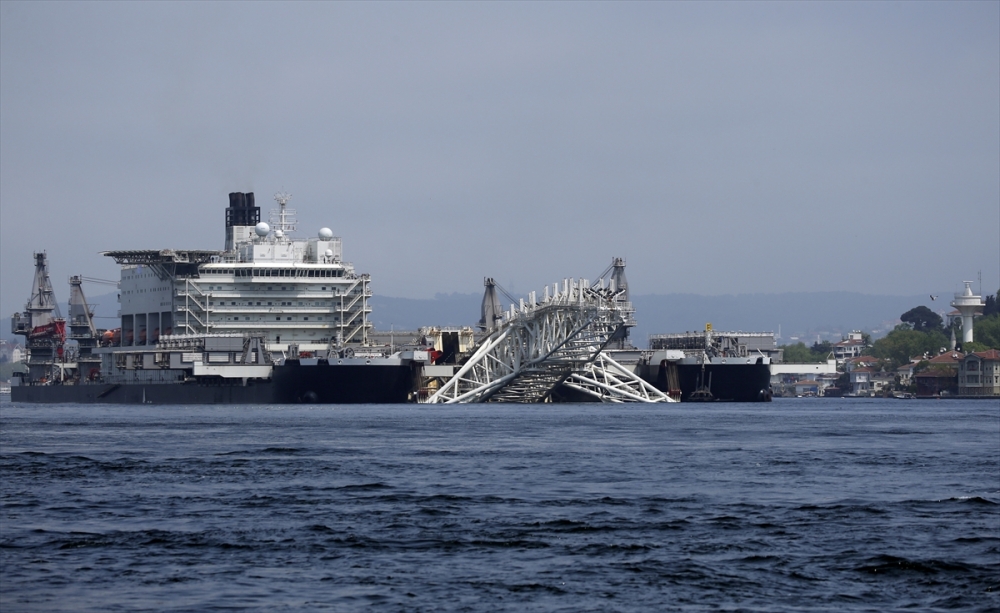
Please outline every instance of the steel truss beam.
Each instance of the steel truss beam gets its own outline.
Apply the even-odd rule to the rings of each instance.
[[[547,286],[540,302],[532,291],[527,303],[521,299],[519,308],[514,305],[454,376],[425,402],[432,403],[505,402],[537,403],[546,401],[557,385],[566,384],[588,395],[610,402],[663,402],[671,400],[600,352],[615,333],[631,322],[631,305],[622,300],[621,290],[592,287],[585,279],[575,280],[565,279],[561,288],[556,284],[551,295]]]
[[[601,401],[614,403],[629,402],[677,402],[633,373],[602,351],[593,362],[587,364],[583,370],[573,372],[563,385]]]

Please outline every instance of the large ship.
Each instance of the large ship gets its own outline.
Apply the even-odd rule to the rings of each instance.
[[[637,368],[639,375],[662,391],[677,397],[683,402],[713,401],[766,402],[772,400],[770,364],[779,353],[772,333],[730,332],[714,332],[711,325],[706,325],[706,331],[651,335],[650,348]]]
[[[723,401],[748,402],[766,402],[772,399],[770,380],[770,364],[781,355],[772,333],[732,332],[713,332],[711,324],[706,325],[706,331],[651,335],[648,349],[637,349],[630,341],[630,328],[635,322],[631,321],[605,346],[604,353],[673,399],[686,402]],[[611,265],[600,277],[609,277],[611,283],[622,291],[621,300],[630,304],[629,287],[623,258],[613,258]],[[580,402],[588,400],[564,387],[557,390],[556,399]]]
[[[262,221],[252,193],[233,192],[225,212],[225,248],[221,250],[137,250],[104,252],[121,266],[119,287],[120,326],[113,330],[97,330],[79,282],[72,286],[70,305],[70,337],[55,300],[44,253],[35,254],[36,271],[32,293],[24,311],[12,317],[12,332],[26,337],[28,373],[12,386],[11,401],[129,403],[334,403],[403,402],[413,399],[421,365],[433,357],[433,348],[415,346],[399,352],[370,343],[370,277],[343,260],[341,239],[325,226],[312,238],[295,238],[295,211],[288,207],[289,195],[278,193],[269,223]]]

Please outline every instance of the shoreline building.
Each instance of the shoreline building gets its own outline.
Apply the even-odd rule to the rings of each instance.
[[[950,304],[954,307],[961,313],[963,336],[962,343],[974,342],[974,319],[976,315],[982,312],[984,304],[981,296],[973,294],[972,287],[972,281],[964,281],[965,287],[963,291],[955,294],[954,300]]]
[[[965,397],[1000,397],[1000,351],[993,349],[986,351],[966,354],[959,363],[958,378],[958,395]]]

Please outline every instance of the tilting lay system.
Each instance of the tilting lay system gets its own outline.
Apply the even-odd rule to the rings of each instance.
[[[566,280],[545,289],[539,302],[534,292],[502,315],[496,313],[494,297],[484,301],[484,327],[492,331],[454,376],[426,401],[431,403],[504,402],[534,403],[547,401],[560,385],[586,397],[606,402],[670,402],[670,398],[601,352],[602,348],[626,326],[631,324],[631,304],[622,300],[624,290],[616,288],[613,282],[606,288],[603,279],[593,286],[586,280]],[[487,280],[488,297],[491,280]]]

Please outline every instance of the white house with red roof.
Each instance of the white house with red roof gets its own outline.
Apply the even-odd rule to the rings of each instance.
[[[833,352],[838,363],[840,364],[849,359],[862,356],[865,350],[868,346],[863,339],[863,334],[859,331],[853,331],[849,333],[847,338],[833,345]]]
[[[911,361],[910,363],[903,365],[896,369],[896,375],[899,379],[900,385],[908,386],[912,383],[912,379],[914,375],[915,369],[919,361]]]
[[[850,358],[844,361],[844,368],[845,372],[850,372],[856,368],[867,367],[875,367],[878,363],[878,359],[872,356],[857,356],[859,357]]]
[[[874,392],[872,381],[872,376],[875,370],[870,367],[856,367],[850,373],[850,381],[852,389],[852,395],[857,396],[867,396]]]

